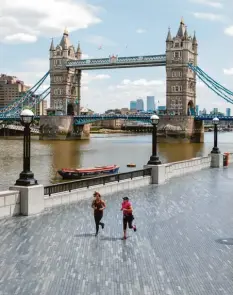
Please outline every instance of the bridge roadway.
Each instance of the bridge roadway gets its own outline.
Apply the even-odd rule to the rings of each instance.
[[[74,116],[74,124],[77,125],[81,125],[91,123],[102,120],[112,120],[121,119],[134,121],[138,121],[145,122],[149,123],[151,118],[152,114],[132,114],[128,115],[116,114],[100,114],[102,115],[96,114],[92,114],[94,115],[84,115]],[[204,116],[194,116],[195,120],[200,121],[212,121],[214,117],[218,117],[220,121],[233,121],[233,116],[220,116],[206,115]],[[20,117],[12,116],[1,116],[0,114],[0,124],[5,121],[20,121]],[[38,116],[34,118],[38,120],[41,118]],[[160,115],[161,119],[164,115]],[[175,114],[174,117],[176,117]]]
[[[94,224],[91,207],[91,199],[80,201],[75,204],[63,206],[51,209],[43,214],[29,218],[21,217],[0,220],[0,295],[103,295],[229,295],[233,294],[233,282],[232,278],[233,268],[232,256],[233,246],[233,216],[232,211],[233,205],[232,190],[233,166],[226,169],[208,169],[174,179],[161,186],[150,186],[134,190],[121,192],[102,196],[106,201],[107,206],[104,217],[105,227],[98,237],[94,237]],[[132,200],[135,218],[138,229],[136,233],[130,232],[127,241],[121,241],[122,227],[122,219],[120,209],[122,197],[127,195]]]

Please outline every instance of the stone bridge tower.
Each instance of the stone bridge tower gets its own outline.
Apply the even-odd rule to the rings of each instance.
[[[169,29],[166,41],[166,58],[167,62],[166,67],[167,86],[166,93],[166,102],[167,112],[170,116],[172,114],[181,115],[195,115],[196,99],[196,75],[193,71],[188,68],[187,64],[190,63],[197,65],[198,46],[195,34],[195,32],[193,37],[189,36],[187,28],[184,23],[182,18],[177,34],[173,38]]]
[[[74,60],[81,59],[82,54],[79,43],[76,52],[74,47],[71,43],[69,38],[69,34],[67,30],[65,30],[62,38],[59,44],[55,48],[53,40],[52,40],[50,48],[50,83],[51,91],[50,95],[51,109],[55,111],[57,114],[66,115],[74,115],[79,114],[80,110],[80,99],[81,77],[81,70],[67,69],[66,64],[68,60]]]

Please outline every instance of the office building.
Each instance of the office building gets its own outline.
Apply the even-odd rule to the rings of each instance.
[[[207,110],[204,108],[202,112],[202,115],[206,115],[207,114]]]
[[[47,115],[47,101],[45,100],[40,101],[36,106],[35,109],[35,114],[36,116]]]
[[[137,102],[135,101],[130,101],[130,109],[131,111],[135,111],[137,108]]]
[[[197,104],[195,110],[197,116],[199,113],[199,106]]]
[[[155,111],[155,97],[153,96],[147,96],[147,110],[148,112],[152,112]]]
[[[136,104],[136,110],[139,111],[144,111],[144,103],[143,99],[137,99]]]
[[[218,115],[218,108],[214,108],[212,112],[214,115]]]
[[[230,108],[226,108],[226,116],[231,116],[231,109]]]
[[[1,74],[0,77],[0,108],[3,108],[7,106],[13,102],[16,99],[20,97],[25,94],[26,91],[30,89],[30,87],[25,85],[24,82],[18,79],[14,76],[9,76],[5,74]]]

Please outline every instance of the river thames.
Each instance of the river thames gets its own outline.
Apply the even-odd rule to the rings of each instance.
[[[66,168],[87,167],[101,165],[116,164],[120,166],[120,172],[130,171],[131,168],[126,167],[127,163],[134,163],[137,165],[135,169],[141,169],[147,162],[151,154],[152,139],[150,135],[106,134],[93,134],[89,140],[85,141],[46,141],[32,140],[31,149],[31,169],[39,183],[46,185],[52,183],[58,182],[62,179],[55,173],[59,168]],[[0,140],[0,171],[1,175],[0,186],[1,190],[7,189],[14,184],[19,175],[22,170],[22,150],[23,146],[21,140]],[[160,159],[164,163],[184,160],[209,154],[213,145],[213,132],[205,133],[205,143],[198,144],[182,143],[159,143],[158,148]],[[224,133],[219,133],[219,145],[221,152],[233,152],[233,133],[228,132]]]

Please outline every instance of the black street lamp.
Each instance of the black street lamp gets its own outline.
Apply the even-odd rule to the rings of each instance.
[[[20,115],[21,119],[21,123],[24,127],[24,131],[23,160],[23,171],[20,173],[19,178],[16,182],[15,185],[21,186],[25,186],[38,185],[37,180],[34,179],[34,175],[30,170],[30,153],[31,145],[30,128],[30,124],[33,122],[34,114],[31,110],[27,109],[26,109],[22,111]]]
[[[217,125],[219,124],[219,120],[216,116],[213,120],[214,128],[214,146],[211,152],[213,154],[220,154],[220,151],[218,147],[218,140],[217,136],[218,134],[218,130]]]
[[[161,163],[157,154],[157,126],[159,122],[159,117],[155,114],[151,116],[151,122],[153,126],[152,139],[152,154],[149,161],[148,160],[148,165],[160,165]]]

